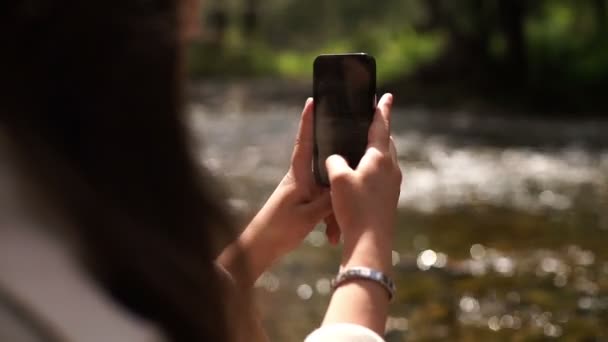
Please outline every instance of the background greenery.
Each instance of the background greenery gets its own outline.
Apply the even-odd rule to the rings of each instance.
[[[391,90],[405,90],[412,99],[426,98],[429,89],[439,91],[443,101],[452,102],[473,98],[492,99],[503,104],[515,103],[546,110],[557,108],[572,111],[600,112],[603,108],[603,89],[608,83],[608,43],[607,4],[605,0],[458,0],[385,0],[381,1],[271,0],[216,0],[207,2],[204,9],[205,35],[191,50],[191,73],[194,79],[270,77],[305,80],[310,78],[312,61],[317,54],[326,53],[365,51],[375,56],[378,63],[378,76],[380,83]]]

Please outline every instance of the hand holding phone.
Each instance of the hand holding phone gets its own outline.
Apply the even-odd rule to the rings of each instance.
[[[355,169],[365,152],[368,142],[368,130],[373,120],[376,104],[376,65],[374,57],[361,53],[354,54],[322,55],[317,57],[314,62],[313,69],[314,125],[313,170],[317,183],[326,187],[330,185],[325,162],[328,157],[335,154],[342,156],[351,168]]]
[[[338,155],[333,155],[327,159],[326,164],[330,181],[333,212],[344,237],[344,250],[347,254],[343,260],[343,265],[356,266],[356,262],[364,262],[364,266],[370,266],[382,270],[390,267],[390,254],[396,209],[400,192],[401,175],[395,147],[390,135],[390,113],[393,100],[391,94],[386,94],[381,99],[373,122],[370,128],[368,147],[356,170],[352,168],[347,164],[345,159]],[[349,253],[354,250],[365,250],[365,253]]]
[[[369,130],[369,139],[366,151],[357,168],[353,170],[341,155],[332,155],[326,162],[331,188],[331,195],[333,214],[344,238],[342,253],[341,267],[347,268],[364,266],[390,275],[392,268],[391,254],[397,205],[400,191],[401,176],[395,147],[390,135],[390,112],[393,100],[391,94],[385,94],[379,102],[372,125]],[[386,316],[388,311],[388,298],[384,289],[376,284],[364,281],[340,287],[335,290],[324,320],[324,324],[345,323],[356,323],[367,327],[380,334],[384,332]]]

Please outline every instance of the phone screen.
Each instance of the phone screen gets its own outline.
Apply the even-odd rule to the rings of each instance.
[[[320,185],[329,186],[329,180],[324,161],[333,154],[338,154],[345,158],[352,168],[356,168],[366,149],[368,140],[368,131],[374,115],[376,103],[376,66],[374,58],[365,54],[347,54],[345,55],[323,55],[316,58],[314,64],[313,78],[314,112],[314,152],[313,169],[316,180]]]

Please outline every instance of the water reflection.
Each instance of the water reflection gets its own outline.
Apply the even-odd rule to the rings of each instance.
[[[387,319],[386,326],[386,330],[388,331],[392,330],[401,331],[407,331],[408,329],[409,324],[408,320],[404,317],[393,317],[389,316]]]
[[[464,145],[451,139],[449,135],[436,134],[422,135],[419,130],[428,130],[431,123],[416,118],[416,112],[406,114],[398,113],[394,115],[394,138],[400,154],[400,159],[407,176],[400,199],[400,206],[427,212],[433,212],[442,208],[465,204],[488,203],[494,205],[507,206],[527,211],[544,209],[565,210],[571,207],[581,185],[591,185],[594,192],[605,195],[608,188],[608,150],[594,152],[572,145],[532,148],[528,146],[506,148],[492,145],[482,141]],[[208,143],[206,147],[203,160],[212,169],[227,176],[254,180],[273,187],[285,171],[289,159],[290,149],[297,125],[298,108],[286,108],[270,112],[246,114],[226,113],[220,116],[211,114],[203,106],[193,106],[192,125],[196,133],[202,133]],[[555,124],[542,131],[555,135],[561,131],[568,132],[569,125]],[[598,140],[596,130],[581,131],[580,139]],[[524,140],[527,131],[519,127],[513,127]],[[509,124],[500,120],[491,124]],[[493,127],[497,132],[503,128]],[[284,113],[295,113],[286,117]],[[539,139],[535,136],[528,139]]]
[[[400,263],[401,258],[399,253],[396,251],[392,251],[391,253],[392,265],[394,266]]]
[[[544,334],[549,337],[553,337],[556,338],[561,336],[562,334],[562,328],[558,325],[548,323],[544,325],[543,330]]]
[[[608,123],[506,120],[499,117],[437,116],[418,109],[394,114],[394,135],[405,176],[400,200],[399,227],[392,257],[398,290],[386,330],[407,334],[407,340],[464,340],[464,336],[474,336],[473,340],[504,340],[540,338],[580,340],[602,336],[608,319],[608,252],[605,248],[608,235]],[[192,127],[205,138],[201,161],[230,181],[231,207],[248,213],[262,203],[286,171],[300,108],[276,107],[266,112],[213,114],[204,107],[195,105]],[[301,248],[256,282],[272,320],[281,320],[276,329],[285,329],[297,341],[319,324],[330,293],[330,281],[338,267],[340,251],[329,247],[324,230],[320,227],[309,235]],[[284,323],[287,314],[300,319]]]
[[[466,296],[461,298],[459,306],[462,311],[466,313],[475,313],[479,312],[480,308],[479,301],[475,298],[468,296]]]
[[[315,247],[322,247],[327,244],[327,237],[324,231],[319,230],[314,230],[307,236],[305,241],[311,245]]]
[[[307,284],[301,284],[297,289],[297,294],[300,299],[305,300],[309,300],[312,296],[314,292],[311,286]]]
[[[267,291],[272,292],[279,290],[281,283],[280,284],[280,279],[275,275],[269,272],[265,272],[263,275],[258,278],[254,285],[257,288],[262,288]]]
[[[486,253],[485,247],[483,245],[479,244],[473,244],[470,249],[470,253],[471,257],[475,260],[480,260],[484,258]]]
[[[515,267],[514,262],[511,258],[505,257],[500,257],[493,260],[493,266],[495,271],[503,275],[508,276],[512,276],[514,272]]]
[[[324,295],[328,295],[331,291],[331,281],[326,278],[322,278],[317,280],[316,285],[316,289],[319,294]]]
[[[428,237],[424,235],[417,235],[413,238],[412,242],[414,249],[419,251],[424,250],[428,247],[429,244]]]
[[[433,265],[433,266],[437,268],[441,268],[446,267],[448,261],[448,257],[447,254],[439,252],[439,253],[436,254],[436,259]]]
[[[488,326],[491,330],[496,331],[500,330],[501,326],[500,325],[500,321],[498,317],[494,316],[493,316],[488,319]]]
[[[432,250],[426,250],[419,254],[419,255],[417,259],[417,264],[419,269],[423,270],[427,270],[431,268],[435,263],[437,260],[437,254]]]

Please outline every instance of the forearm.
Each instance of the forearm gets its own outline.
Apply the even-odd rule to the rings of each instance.
[[[384,334],[385,326],[389,303],[389,294],[383,286],[371,280],[357,278],[339,285],[334,292],[324,320],[323,324],[340,323],[349,323],[358,324],[370,328],[381,336]],[[342,268],[346,269],[352,267],[368,267],[381,272],[387,275],[391,275],[391,243],[386,237],[367,235],[358,237],[357,241],[351,243],[346,241],[342,262]]]
[[[374,282],[367,280],[358,279],[341,285],[335,291],[332,297],[323,322],[324,325],[335,323],[349,323],[358,324],[369,328],[382,336],[384,333],[389,301],[386,290]]]
[[[220,255],[217,261],[232,275],[238,287],[251,287],[262,273],[269,268],[276,259],[275,251],[268,244],[261,232],[263,220],[256,217],[247,227],[235,242],[228,246]]]
[[[221,265],[217,265],[217,272],[219,280],[225,294],[224,298],[226,306],[226,316],[230,321],[232,326],[237,328],[233,330],[233,340],[244,341],[267,342],[268,338],[262,326],[259,313],[249,289],[244,290],[237,285],[232,275]]]
[[[292,187],[287,185],[280,185],[238,238],[236,242],[225,249],[218,259],[231,273],[238,270],[240,262],[246,261],[247,275],[239,274],[234,274],[240,286],[251,286],[259,276],[281,257],[297,247],[306,236],[313,228],[316,223],[331,212],[331,205],[329,193],[318,197],[313,201],[293,193]]]

